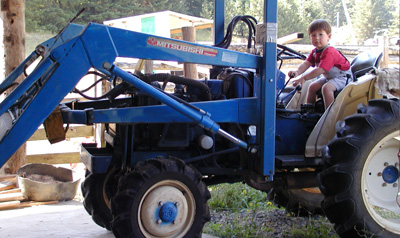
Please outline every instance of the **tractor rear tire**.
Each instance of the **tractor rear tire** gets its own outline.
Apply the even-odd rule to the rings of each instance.
[[[161,158],[151,159],[137,164],[131,172],[126,174],[120,179],[117,193],[111,201],[111,210],[114,217],[112,224],[112,231],[117,238],[128,237],[134,238],[153,237],[189,237],[187,238],[201,237],[202,230],[205,223],[210,220],[209,208],[207,204],[210,194],[202,180],[201,174],[195,169],[181,160],[170,156],[168,159]]]
[[[329,220],[334,223],[336,232],[342,237],[380,237],[389,238],[400,237],[399,161],[398,155],[399,151],[399,100],[376,99],[370,101],[368,106],[363,106],[358,109],[358,113],[346,118],[344,122],[337,123],[336,130],[336,136],[329,144],[324,154],[326,167],[318,176],[319,183],[321,191],[325,196],[322,207]]]

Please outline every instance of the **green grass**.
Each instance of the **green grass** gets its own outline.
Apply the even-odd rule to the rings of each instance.
[[[287,214],[284,208],[278,208],[270,201],[268,201],[266,193],[252,188],[245,184],[241,183],[223,184],[208,187],[211,194],[211,198],[208,203],[211,211],[212,220],[206,224],[203,233],[223,238],[246,238],[251,237],[258,238],[271,237],[294,238],[329,238],[338,237],[335,232],[331,223],[324,217],[319,216],[311,217],[294,217]]]
[[[232,238],[236,237],[240,238],[257,237],[261,238],[266,237],[265,234],[267,232],[271,232],[272,229],[264,225],[258,226],[257,222],[255,222],[254,218],[248,215],[246,216],[242,216],[234,213],[233,218],[236,221],[231,221],[224,223],[208,223],[203,231],[203,232],[207,234],[211,234],[218,237],[225,238]],[[248,224],[244,225],[243,223],[239,222],[234,222],[242,220],[242,219],[246,219]]]
[[[303,238],[320,238],[337,237],[337,236],[332,234],[336,232],[334,232],[333,227],[331,223],[328,222],[326,218],[319,217],[315,219],[310,219],[308,224],[306,226],[299,228],[293,227],[290,231],[289,229],[288,235],[290,235],[290,237]]]
[[[237,183],[233,184],[222,184],[209,187],[211,198],[208,203],[212,214],[224,214],[224,218],[217,219],[206,224],[206,225],[202,232],[220,237],[263,237],[262,234],[266,232],[269,228],[262,225],[258,226],[254,215],[260,210],[264,210],[277,209],[272,203],[267,201],[266,193],[254,189],[242,183]]]
[[[261,209],[267,209],[276,208],[272,203],[267,201],[267,194],[261,191],[256,190],[243,183],[237,183],[233,184],[222,184],[209,187],[211,198],[208,203],[211,210],[224,211],[228,210],[233,212],[246,211],[255,211]]]

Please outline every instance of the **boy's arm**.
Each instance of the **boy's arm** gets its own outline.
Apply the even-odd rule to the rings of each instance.
[[[301,64],[300,65],[297,70],[297,75],[299,75],[305,72],[311,65],[312,64],[308,61],[305,61]]]
[[[289,71],[288,73],[289,77],[293,78],[296,77],[301,74],[305,72],[311,65],[312,64],[308,61],[304,61],[303,63],[299,65],[298,69],[295,71]]]
[[[304,75],[298,79],[293,82],[293,85],[296,86],[299,84],[302,84],[304,81],[315,78],[322,74],[326,72],[324,69],[317,67],[305,75]]]
[[[318,67],[314,69],[305,75],[304,75],[301,77],[305,80],[307,80],[315,78],[324,73],[327,73],[325,72],[327,71],[322,68]]]

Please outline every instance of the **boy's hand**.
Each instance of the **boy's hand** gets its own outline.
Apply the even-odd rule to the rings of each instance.
[[[297,71],[289,71],[288,74],[289,78],[294,78],[298,76],[298,75]]]
[[[300,85],[304,83],[305,79],[302,77],[299,78],[293,81],[293,86],[296,86],[300,84]]]

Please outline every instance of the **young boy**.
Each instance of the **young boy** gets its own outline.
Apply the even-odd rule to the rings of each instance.
[[[311,66],[315,67],[313,70],[293,81],[294,86],[301,84],[306,80],[312,79],[322,75],[313,82],[310,85],[307,97],[307,104],[315,104],[316,98],[316,94],[322,87],[322,93],[324,100],[325,109],[328,108],[334,99],[334,92],[342,89],[346,86],[347,76],[350,72],[350,62],[339,52],[328,44],[331,37],[331,26],[327,21],[319,19],[313,21],[308,28],[309,37],[312,45],[316,47],[310,54],[306,60],[300,65],[296,71],[289,71],[288,75],[291,77],[296,77],[302,74]]]

